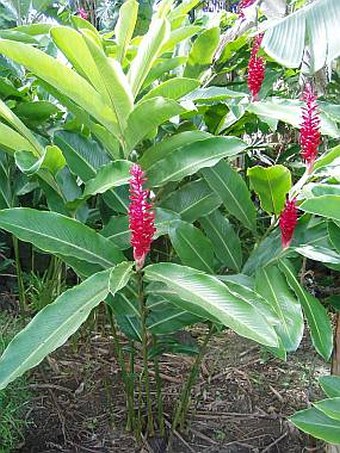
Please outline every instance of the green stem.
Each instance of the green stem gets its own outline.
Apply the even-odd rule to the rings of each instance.
[[[178,404],[175,413],[174,420],[172,426],[172,430],[175,431],[178,426],[180,430],[183,430],[184,424],[190,404],[190,399],[191,391],[197,379],[202,361],[206,352],[207,345],[213,334],[215,330],[214,325],[210,325],[209,331],[205,337],[202,345],[197,355],[192,367],[188,378],[182,389]]]
[[[162,387],[162,383],[160,375],[159,362],[158,356],[156,355],[154,359],[154,367],[155,373],[156,387],[157,409],[158,422],[159,426],[160,436],[164,438],[165,432],[165,423],[163,410]],[[154,337],[154,344],[156,344],[156,337]]]
[[[131,395],[131,388],[130,379],[128,375],[124,358],[122,347],[120,343],[116,325],[112,312],[111,308],[107,305],[106,305],[112,333],[113,337],[114,346],[116,351],[118,364],[121,370],[123,383],[126,396],[128,415],[127,426],[127,430],[133,430],[135,426],[135,421],[134,404],[133,395]]]
[[[24,285],[23,276],[20,260],[19,244],[18,239],[14,236],[12,236],[13,246],[15,256],[15,260],[17,279],[18,284],[19,302],[20,310],[22,315],[25,315],[26,311],[25,293],[25,289]]]
[[[137,271],[138,289],[138,295],[140,306],[141,325],[142,333],[142,346],[143,366],[143,370],[142,374],[144,379],[145,394],[147,411],[147,429],[148,433],[152,436],[154,435],[154,425],[152,409],[152,404],[150,392],[150,383],[148,363],[148,342],[147,319],[147,308],[146,306],[143,288],[143,276],[141,271]]]

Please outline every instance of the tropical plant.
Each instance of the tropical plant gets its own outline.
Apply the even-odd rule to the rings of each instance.
[[[254,50],[248,84],[260,100],[254,103],[248,94],[245,76],[249,41],[243,36],[228,44],[213,65],[220,38],[220,28],[215,19],[190,23],[187,14],[199,1],[192,0],[173,7],[171,0],[160,1],[145,35],[135,36],[138,8],[136,0],[127,0],[121,7],[113,36],[100,33],[84,19],[73,16],[71,26],[49,26],[51,42],[59,51],[49,54],[37,38],[33,44],[26,41],[37,27],[20,28],[25,39],[15,40],[13,33],[0,40],[0,52],[16,64],[24,67],[44,95],[54,99],[64,116],[55,126],[42,129],[28,125],[4,102],[0,102],[0,143],[8,158],[41,195],[39,209],[29,203],[7,204],[0,212],[0,228],[54,256],[76,272],[82,283],[64,292],[54,302],[43,308],[10,344],[0,360],[0,389],[5,387],[67,341],[103,300],[106,306],[127,397],[128,425],[140,439],[143,429],[152,434],[155,426],[153,403],[150,396],[149,364],[153,360],[157,384],[157,427],[164,434],[161,388],[158,370],[159,355],[167,351],[192,353],[197,356],[174,414],[173,428],[183,427],[192,389],[208,341],[215,332],[227,328],[266,347],[281,359],[298,348],[303,335],[305,315],[315,349],[327,361],[332,353],[332,327],[325,307],[303,287],[303,275],[298,279],[299,270],[307,258],[338,268],[340,261],[337,241],[339,224],[338,166],[340,147],[336,145],[340,118],[336,106],[325,101],[317,103],[314,94],[306,88],[304,100],[290,99],[295,73],[289,73],[269,59],[264,75],[265,58],[259,46],[268,41],[267,31]],[[200,351],[186,348],[172,334],[195,323],[205,323],[209,329]],[[135,342],[141,345],[144,366],[139,383],[136,379],[133,360]],[[121,330],[130,340],[130,369],[117,332]],[[317,157],[318,147],[310,147],[310,136],[324,136],[322,157]],[[146,415],[135,411],[135,393],[141,390],[140,401],[145,396]],[[282,79],[282,97],[270,97],[275,79]],[[302,159],[296,155],[297,143],[295,128],[301,128]],[[272,134],[273,142],[264,142],[263,134]],[[279,143],[289,142],[291,149],[280,149]],[[6,175],[1,181],[2,188],[9,185]],[[303,213],[297,220],[297,209]]]

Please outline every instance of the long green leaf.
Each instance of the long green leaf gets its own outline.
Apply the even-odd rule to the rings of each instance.
[[[149,99],[153,97],[161,96],[165,98],[176,100],[181,98],[191,92],[199,86],[199,82],[194,79],[185,78],[181,77],[178,77],[165,81],[149,91],[144,97],[143,95],[143,100]]]
[[[169,24],[166,19],[160,18],[155,16],[152,21],[148,32],[143,38],[138,50],[137,55],[132,62],[128,73],[128,77],[134,96],[137,95],[144,81],[148,75],[153,64],[159,55],[161,49],[169,34]]]
[[[262,344],[274,347],[278,347],[278,338],[273,328],[256,308],[242,298],[236,296],[222,283],[216,278],[205,274],[191,268],[170,263],[161,263],[145,267],[145,275],[147,279],[164,283],[182,299],[187,301],[202,308],[213,316],[222,324],[234,330],[240,335],[254,340]]]
[[[59,255],[65,257],[69,257],[98,265],[103,269],[113,266],[115,264],[124,260],[124,255],[109,240],[98,234],[93,230],[87,226],[73,219],[54,212],[40,211],[28,208],[14,208],[0,211],[0,227],[10,232],[23,241],[32,243],[37,247],[46,252]]]
[[[176,252],[184,265],[189,265],[194,268],[202,270],[212,274],[214,273],[214,255],[212,245],[209,239],[205,236],[203,232],[191,224],[180,221],[175,223],[174,223],[169,232],[171,242]]]
[[[125,155],[132,151],[139,142],[149,134],[154,132],[162,124],[166,121],[175,116],[185,112],[184,108],[179,105],[176,101],[159,97],[155,97],[141,102],[137,105],[128,118],[127,126],[125,130],[124,137],[126,142]]]
[[[114,114],[108,105],[103,100],[99,93],[82,77],[73,70],[56,59],[29,45],[0,39],[0,52],[16,62],[23,65],[44,81],[45,81],[85,110],[85,111],[90,112],[91,116],[110,130],[112,133],[117,134],[117,126]]]
[[[302,310],[300,304],[292,293],[287,283],[285,278],[276,266],[271,266],[258,269],[256,273],[256,291],[260,294],[271,304],[281,322],[276,327],[277,331],[283,343],[285,350],[289,352],[297,349],[302,339],[304,327]]]
[[[256,210],[251,200],[250,193],[244,181],[238,173],[225,161],[220,161],[215,167],[203,169],[202,173],[209,186],[221,197],[225,207],[230,213],[243,223],[243,225],[251,230],[256,230]]]
[[[137,20],[138,14],[138,9],[139,3],[135,0],[128,0],[120,7],[119,11],[118,20],[115,29],[115,33],[117,45],[117,53],[116,57],[118,61],[123,62],[134,31]]]
[[[207,215],[216,210],[221,205],[222,201],[218,195],[213,191],[203,179],[192,181],[173,192],[161,202],[161,206],[178,213],[182,219],[188,222],[193,222],[200,217]]]
[[[340,195],[325,195],[318,197],[308,199],[302,203],[299,207],[303,211],[314,214],[334,220],[340,222]]]
[[[326,376],[321,376],[319,380],[319,382],[324,392],[325,392],[328,397],[332,398],[336,397],[340,397],[340,376],[333,375],[330,375]]]
[[[115,293],[125,286],[128,281],[132,267],[132,263],[122,263],[113,269],[109,269],[92,276],[79,285],[67,291],[57,298],[55,302],[47,306],[36,315],[33,319],[11,342],[0,359],[0,389],[4,388],[11,382],[28,370],[39,364],[46,356],[65,343],[70,336],[75,332],[87,318],[92,310],[105,298],[109,292]]]
[[[200,219],[200,223],[212,243],[215,254],[223,265],[237,272],[241,271],[242,259],[241,243],[232,226],[228,220],[223,216],[219,210],[215,210],[213,213]]]
[[[303,431],[317,438],[333,444],[340,444],[340,422],[331,418],[327,416],[322,412],[315,408],[311,408],[309,409],[303,410],[296,413],[291,417],[290,416],[290,421],[296,426]]]
[[[285,274],[288,283],[298,298],[302,306],[308,321],[312,342],[318,353],[326,360],[328,360],[331,354],[333,346],[333,342],[332,327],[326,310],[317,299],[307,292],[300,284],[295,276],[292,268],[287,261],[281,260],[279,266]]]
[[[194,174],[200,169],[216,165],[219,161],[225,157],[231,157],[236,155],[241,152],[246,148],[246,144],[241,140],[234,137],[214,137],[190,143],[172,151],[172,152],[149,165],[143,167],[147,172],[150,186],[159,186],[171,181],[176,181],[180,180],[186,176]]]

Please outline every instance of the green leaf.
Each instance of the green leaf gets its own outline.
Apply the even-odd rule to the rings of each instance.
[[[295,247],[295,251],[309,259],[319,262],[325,263],[336,264],[340,264],[340,254],[336,252],[329,247],[324,247],[309,245],[305,245],[300,247]]]
[[[288,262],[281,260],[279,264],[280,269],[284,272],[288,284],[295,293],[303,308],[309,325],[311,338],[314,346],[318,353],[326,360],[328,360],[332,352],[333,346],[333,342],[332,327],[326,310],[317,299],[306,291],[299,283],[295,276],[291,266]]]
[[[222,198],[225,208],[234,216],[246,227],[252,231],[256,229],[256,211],[251,199],[250,193],[242,177],[225,161],[220,161],[215,167],[202,170],[202,173],[209,186]]]
[[[44,151],[43,155],[38,159],[31,153],[26,151],[17,151],[15,154],[15,160],[16,164],[21,171],[26,174],[30,176],[36,173],[41,169],[46,168],[54,175],[66,165],[66,161],[61,151],[58,146],[52,145],[54,146],[47,146]]]
[[[310,213],[338,221],[340,221],[340,195],[325,195],[318,197],[308,199],[302,203],[299,207],[300,210]]]
[[[117,45],[117,53],[116,57],[119,62],[123,62],[129,45],[132,38],[135,27],[137,21],[138,13],[138,2],[135,0],[126,0],[122,5],[119,10],[118,20],[115,29],[115,33]]]
[[[125,155],[128,155],[140,141],[166,121],[175,116],[185,112],[184,108],[179,105],[176,101],[159,97],[148,99],[137,104],[137,105],[128,118],[127,127],[125,131],[125,141],[126,139]]]
[[[199,229],[188,223],[180,221],[173,224],[173,225],[169,232],[171,242],[177,254],[180,258],[183,264],[191,265],[193,267],[207,272],[213,274],[214,272],[214,255],[212,245],[210,241]]]
[[[191,92],[199,86],[199,82],[194,79],[185,78],[181,77],[175,77],[177,78],[170,79],[160,84],[154,88],[149,91],[142,99],[144,100],[149,99],[153,97],[161,96],[165,98],[170,99],[176,100],[181,98]]]
[[[340,253],[340,226],[332,222],[329,222],[328,225],[328,229],[329,239],[332,245],[336,250],[338,253],[339,255]]]
[[[143,38],[139,46],[137,55],[132,62],[128,73],[128,77],[134,96],[138,94],[141,88],[151,69],[153,64],[159,55],[162,47],[164,43],[167,39],[169,34],[169,24],[166,19],[160,18],[154,16],[147,33]]]
[[[256,308],[242,298],[235,295],[222,283],[216,278],[205,274],[191,268],[170,263],[161,263],[145,267],[145,275],[147,279],[164,283],[182,299],[202,308],[216,318],[219,322],[233,330],[240,335],[254,340],[262,344],[274,347],[278,347],[278,338],[273,328]]]
[[[222,158],[235,156],[246,148],[246,144],[242,141],[234,137],[213,137],[203,140],[196,141],[180,147],[167,154],[166,156],[162,156],[150,165],[143,165],[143,159],[141,162],[148,176],[150,186],[160,186],[170,181],[177,181],[182,179],[186,176],[191,175],[195,173],[202,168],[211,167],[217,164]]]
[[[317,438],[333,444],[340,444],[340,422],[331,418],[327,416],[322,412],[315,408],[311,408],[309,409],[303,410],[296,413],[291,417],[290,416],[290,421],[301,430]]]
[[[128,81],[119,62],[108,58],[105,54],[102,49],[97,46],[92,40],[84,36],[86,42],[97,68],[101,75],[101,84],[106,95],[108,102],[115,114],[117,121],[120,126],[120,133],[123,134],[123,132],[126,127],[128,118],[133,109],[133,95]]]
[[[54,212],[40,211],[28,208],[14,208],[0,211],[0,228],[10,232],[25,242],[30,242],[38,248],[46,252],[59,255],[67,260],[68,257],[99,265],[103,269],[111,267],[115,264],[124,260],[124,255],[109,240],[98,234],[93,230],[87,226],[73,219]]]
[[[276,22],[267,29],[262,42],[262,46],[267,53],[279,63],[285,66],[295,68],[300,67],[303,60],[303,56],[306,42],[308,41],[309,57],[309,71],[313,73],[330,64],[336,57],[340,55],[340,44],[337,38],[338,34],[338,24],[340,21],[340,12],[338,0],[318,0],[304,7],[278,22]]]
[[[116,187],[128,184],[129,180],[131,177],[129,171],[133,163],[126,160],[116,160],[105,165],[99,168],[95,177],[87,181],[82,196],[68,203],[70,208],[75,208],[84,201],[94,195],[104,193]]]
[[[229,89],[225,87],[211,86],[206,88],[200,88],[185,96],[185,100],[188,100],[202,104],[212,105],[220,101],[225,101],[229,99],[241,98],[245,98],[246,94],[242,92],[237,92]]]
[[[292,125],[293,126],[300,129],[302,117],[302,109],[303,103],[302,101],[279,98],[273,98],[253,103],[249,103],[246,108],[248,112],[254,113],[258,116],[268,118],[272,120],[274,119],[282,121]],[[320,115],[321,123],[320,127],[322,135],[328,135],[335,138],[339,138],[339,131],[335,122],[322,112],[320,108]]]
[[[285,278],[276,266],[271,266],[258,269],[256,273],[256,291],[260,294],[270,303],[280,320],[280,324],[276,325],[276,330],[283,343],[285,350],[289,352],[297,350],[302,339],[304,327],[302,310],[300,304],[292,293],[287,283]]]
[[[164,158],[169,154],[175,151],[179,148],[185,146],[189,143],[193,143],[208,138],[212,138],[211,134],[201,131],[186,131],[172,136],[164,139],[160,141],[146,150],[143,155],[139,161],[140,165],[144,168],[147,168],[158,161]]]
[[[182,41],[191,37],[196,34],[201,30],[201,26],[190,25],[188,26],[183,26],[183,27],[172,30],[168,39],[163,46],[160,53],[162,54],[169,51],[173,51],[176,45]]]
[[[314,170],[317,170],[326,166],[330,164],[336,160],[340,158],[340,145],[339,145],[335,147],[329,150],[328,150],[315,161],[314,166]]]
[[[212,242],[214,253],[223,265],[237,272],[241,271],[242,259],[241,243],[232,226],[228,220],[223,216],[219,210],[216,210],[208,216],[203,217],[199,220],[206,234]]]
[[[30,151],[33,156],[37,154],[36,148],[32,146],[32,144],[25,138],[17,132],[10,127],[0,122],[0,144],[1,148],[7,152],[12,155],[19,150],[25,150]]]
[[[280,214],[285,204],[286,195],[289,191],[292,183],[290,171],[282,165],[275,165],[268,168],[257,166],[248,169],[247,174],[250,180],[251,186],[260,198],[261,206],[264,211],[268,213]]]
[[[17,105],[13,110],[13,111],[18,117],[22,118],[25,122],[29,122],[33,124],[43,122],[49,119],[51,115],[54,115],[60,113],[60,109],[54,104],[50,102],[46,101],[41,101],[27,102],[27,101]]]
[[[328,376],[321,376],[319,380],[319,382],[323,390],[326,394],[328,397],[332,398],[336,397],[340,397],[340,376],[330,375]]]
[[[337,397],[333,398],[329,398],[313,403],[313,405],[327,416],[331,418],[340,422],[340,397]]]
[[[201,33],[194,42],[191,48],[188,59],[187,64],[185,68],[184,75],[186,77],[195,78],[199,78],[204,71],[208,69],[213,60],[213,57],[219,43],[220,35],[220,27],[215,27],[206,30]]]
[[[82,77],[73,70],[62,63],[58,60],[31,46],[17,42],[5,40],[0,40],[0,52],[17,63],[23,65],[37,76],[88,112],[100,123],[106,127],[113,133],[117,134],[117,127],[114,115],[111,109],[103,100],[102,96]]]
[[[161,202],[161,206],[178,213],[182,219],[188,222],[193,222],[200,217],[207,215],[215,210],[221,205],[222,201],[218,195],[211,189],[203,179],[199,179],[188,183],[171,193]]]
[[[186,63],[188,57],[184,56],[177,56],[179,57],[166,58],[166,59],[162,58],[158,59],[154,64],[148,75],[145,80],[142,87],[143,90],[156,80],[160,78],[165,74],[169,72]]]
[[[104,150],[99,145],[96,141],[86,138],[80,134],[64,131],[57,131],[54,135],[54,141],[62,150],[71,171],[85,182],[95,177],[99,168],[104,165],[109,163],[110,159]]]
[[[28,370],[36,366],[49,354],[65,343],[70,336],[75,332],[87,318],[92,310],[106,297],[109,291],[113,294],[123,288],[128,281],[133,263],[122,263],[114,268],[95,274],[76,287],[68,290],[56,299],[54,303],[48,305],[37,314],[33,319],[11,342],[0,359],[0,389],[4,388],[11,382]]]

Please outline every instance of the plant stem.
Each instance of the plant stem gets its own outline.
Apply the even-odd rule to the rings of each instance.
[[[114,346],[116,351],[118,364],[121,370],[123,383],[126,396],[127,400],[128,417],[127,424],[127,430],[133,430],[135,427],[135,419],[134,406],[133,393],[131,396],[131,386],[130,379],[128,375],[124,358],[122,347],[120,343],[116,325],[115,320],[113,316],[111,308],[107,305],[106,305],[112,333],[113,337]]]
[[[162,387],[162,383],[160,375],[159,362],[158,355],[156,355],[154,359],[154,368],[155,372],[156,388],[157,408],[157,412],[158,422],[160,434],[161,437],[164,437],[165,433],[165,424],[163,410]],[[156,337],[154,337],[154,346],[156,343]]]
[[[212,324],[209,329],[209,331],[205,337],[202,345],[198,353],[194,362],[187,380],[182,389],[181,394],[176,409],[173,423],[172,424],[172,429],[174,432],[179,425],[179,430],[183,430],[184,424],[190,404],[190,396],[192,388],[194,385],[198,376],[201,364],[203,359],[206,352],[207,345],[212,336],[215,331],[214,325]]]
[[[20,258],[19,245],[18,239],[14,236],[12,236],[13,246],[15,257],[16,270],[18,286],[19,300],[20,311],[22,315],[25,315],[26,311],[25,292],[22,269],[21,268]]]
[[[137,271],[138,291],[138,295],[140,307],[141,324],[142,334],[142,345],[143,367],[143,371],[142,373],[144,382],[146,402],[147,412],[147,429],[148,433],[152,436],[154,435],[154,425],[152,409],[152,404],[150,392],[150,382],[148,364],[148,344],[147,317],[147,309],[144,295],[143,286],[143,276],[141,271]]]

